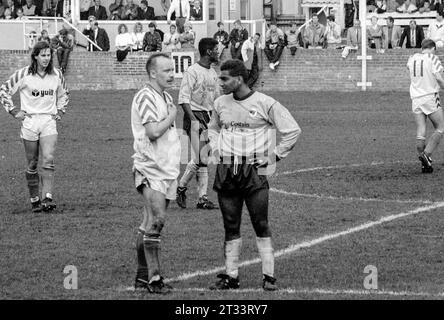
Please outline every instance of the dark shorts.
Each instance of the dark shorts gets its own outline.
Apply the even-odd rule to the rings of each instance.
[[[206,111],[193,111],[194,115],[201,125],[204,129],[205,127],[205,131],[208,129],[208,124],[210,121],[211,117],[211,113]],[[186,132],[189,138],[190,136],[191,138],[191,120],[185,112],[183,120],[183,128]],[[204,132],[204,130],[200,129],[199,130],[199,137],[204,133],[205,137],[205,141],[208,141],[207,132]]]
[[[225,193],[231,193],[242,194],[246,196],[260,189],[270,189],[266,175],[259,175],[255,166],[251,164],[243,163],[238,164],[218,164],[217,166],[213,188],[216,192]]]

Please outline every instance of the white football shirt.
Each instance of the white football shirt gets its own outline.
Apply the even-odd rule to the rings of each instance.
[[[410,57],[408,61],[407,66],[410,72],[411,83],[410,88],[410,95],[412,99],[427,95],[432,94],[439,92],[440,87],[436,79],[435,74],[443,72],[444,70],[440,61],[438,57],[431,53],[417,53]]]

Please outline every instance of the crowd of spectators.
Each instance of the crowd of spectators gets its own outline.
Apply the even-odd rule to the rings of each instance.
[[[70,17],[70,10],[69,1],[61,0],[0,0],[0,19],[5,19],[9,20],[13,19],[22,20],[32,16],[45,16]]]

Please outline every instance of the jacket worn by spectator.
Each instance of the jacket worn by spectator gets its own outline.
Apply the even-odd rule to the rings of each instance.
[[[88,12],[88,16],[95,16],[97,20],[107,20],[108,17],[106,11],[105,7],[101,6],[97,6],[93,5],[95,6],[91,6]]]
[[[148,5],[144,11],[141,7],[138,7],[138,15],[137,19],[140,20],[155,20],[155,15],[154,8]]]
[[[122,20],[134,20],[138,18],[139,11],[139,7],[136,4],[132,3],[133,4],[129,4],[125,5],[122,11],[122,17],[121,15]]]
[[[399,43],[402,33],[401,27],[393,24],[392,28],[387,27],[389,26],[384,26],[382,29],[383,37],[384,49],[392,49],[396,47],[399,47]]]
[[[230,34],[229,39],[229,43],[230,41],[233,48],[238,41],[240,43],[239,48],[240,49],[243,43],[243,42],[247,40],[249,35],[248,36],[248,31],[244,28],[240,29],[242,30],[237,29],[233,29]]]
[[[83,34],[87,35],[91,41],[97,44],[102,50],[103,51],[109,51],[110,47],[110,44],[108,35],[105,29],[104,29],[97,27],[97,29],[96,30],[90,29],[84,29]],[[90,46],[92,47],[92,51],[99,51],[95,46],[91,45]]]
[[[280,29],[278,27],[274,33],[272,30],[268,30],[266,33],[265,39],[266,41],[266,46],[268,46],[271,44],[276,44],[279,46],[285,46],[285,35],[283,31]]]
[[[312,22],[310,22],[304,31],[304,42],[307,47],[307,45],[316,46],[322,46],[324,41],[325,27],[325,26],[319,23],[315,24]]]
[[[155,32],[151,33],[152,32],[146,32],[143,41],[143,51],[150,52],[161,51],[162,49],[162,42],[159,33]]]
[[[229,36],[227,32],[223,30],[223,31],[218,30],[214,35],[213,38],[218,41],[218,42],[223,44],[226,47],[224,48],[228,48],[229,42]]]
[[[347,30],[347,46],[357,48],[361,46],[361,32],[362,32],[360,27],[358,28],[353,26]]]
[[[399,46],[402,47],[404,43],[404,40],[406,40],[406,48],[421,48],[421,44],[424,39],[424,32],[422,26],[417,25],[414,30],[409,26],[405,27],[400,39]],[[415,43],[411,43],[413,39]]]

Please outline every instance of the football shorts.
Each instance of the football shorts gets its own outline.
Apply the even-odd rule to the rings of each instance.
[[[413,113],[418,114],[424,113],[426,116],[435,112],[441,107],[440,104],[440,98],[438,93],[433,93],[435,94],[431,94],[417,98],[412,99],[412,109]]]
[[[58,135],[56,121],[51,114],[34,114],[30,117],[26,117],[22,122],[21,131],[20,135],[22,139],[30,141],[38,141],[42,137],[53,135]]]
[[[148,187],[153,190],[157,191],[165,195],[165,198],[169,200],[176,200],[176,192],[178,184],[176,179],[172,180],[168,179],[169,180],[156,180],[150,179],[146,177],[138,170],[133,171],[134,176],[135,186],[138,192],[141,194],[144,186]]]
[[[208,130],[208,124],[210,121],[211,117],[211,113],[206,111],[193,111],[193,113],[197,120],[199,121],[200,125],[199,134],[199,138],[203,133],[204,135],[204,141],[208,141],[207,128]],[[186,132],[189,137],[191,137],[191,120],[185,112],[183,120],[183,128]],[[205,130],[200,129],[203,127]]]

